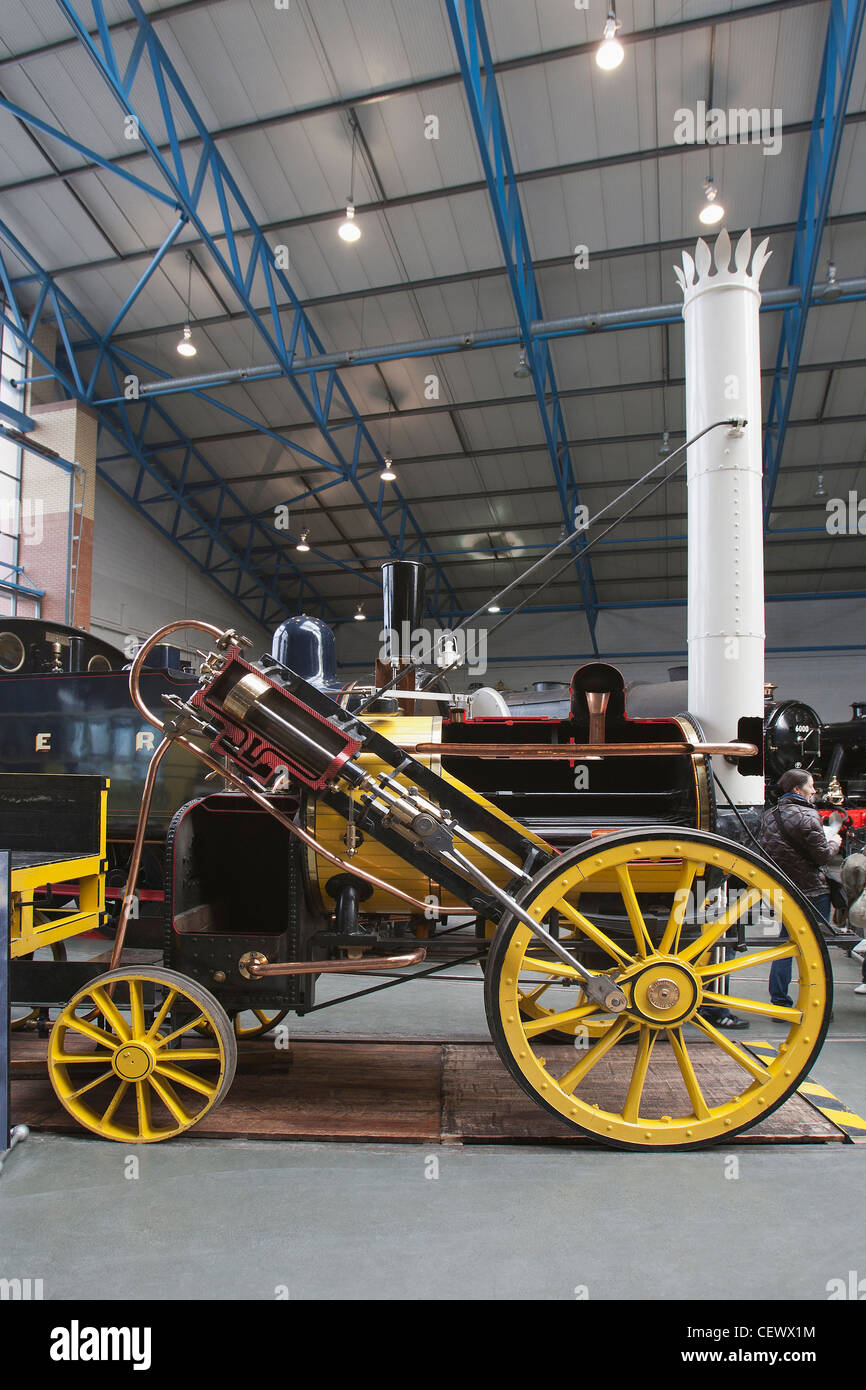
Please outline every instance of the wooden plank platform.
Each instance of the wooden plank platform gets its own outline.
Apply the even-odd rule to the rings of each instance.
[[[476,1040],[434,1041],[401,1039],[365,1041],[332,1036],[293,1038],[290,1050],[279,1051],[267,1040],[240,1045],[236,1078],[227,1099],[185,1137],[291,1140],[372,1141],[412,1143],[537,1143],[600,1148],[590,1139],[583,1140],[526,1096],[502,1065],[492,1044]],[[83,1136],[87,1135],[57,1102],[46,1073],[46,1041],[31,1035],[13,1036],[12,1119],[37,1131]],[[739,1144],[848,1142],[848,1136],[802,1095],[796,1093],[784,1106],[732,1142]],[[631,1069],[631,1060],[615,1051],[593,1069],[594,1094],[581,1093],[603,1107],[607,1097],[620,1097]],[[674,1057],[658,1058],[647,1099],[662,1113],[683,1113],[677,1101],[681,1084]],[[695,1055],[695,1069],[709,1103],[728,1093],[726,1068],[742,1071],[714,1050],[704,1058]],[[572,1048],[549,1048],[548,1057],[574,1058]]]

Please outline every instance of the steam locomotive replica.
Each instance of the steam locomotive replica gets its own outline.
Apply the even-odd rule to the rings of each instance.
[[[342,689],[336,680],[332,633],[313,619],[296,619],[268,653],[251,660],[243,636],[189,619],[166,626],[145,642],[128,671],[8,673],[0,684],[0,709],[9,717],[4,693],[24,678],[37,682],[38,718],[48,718],[47,691],[57,688],[57,724],[30,734],[70,728],[82,750],[81,709],[59,695],[80,680],[127,681],[133,708],[102,699],[100,718],[129,762],[141,732],[155,730],[135,826],[122,806],[127,879],[110,968],[64,999],[51,1032],[48,1067],[57,1097],[85,1129],[120,1142],[155,1142],[189,1130],[224,1097],[234,1074],[238,1043],[230,1020],[245,1010],[304,1014],[339,1001],[315,999],[323,975],[386,976],[358,992],[365,994],[474,961],[482,965],[487,1018],[496,1049],[517,1084],[570,1131],[622,1149],[679,1149],[727,1141],[779,1107],[809,1071],[827,1030],[832,995],[825,937],[807,899],[750,844],[740,815],[717,802],[712,759],[725,758],[751,774],[761,765],[761,744],[732,729],[730,742],[708,744],[692,715],[636,717],[627,710],[623,675],[607,662],[588,663],[573,674],[567,707],[554,717],[516,714],[484,691],[446,696],[398,649],[379,662],[371,685]],[[158,789],[163,770],[188,762],[189,794],[171,818],[166,837],[163,965],[121,965],[131,900],[166,802]],[[385,565],[386,628],[421,626],[424,570],[408,561]],[[212,645],[197,674],[148,665],[181,628],[207,635]],[[757,1057],[712,1021],[732,1009],[779,1031],[777,1057]],[[797,998],[790,1008],[767,1003],[766,976],[774,961],[789,958],[796,964]],[[804,756],[805,730],[794,726],[790,767]]]

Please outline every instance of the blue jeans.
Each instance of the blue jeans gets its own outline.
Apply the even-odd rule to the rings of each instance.
[[[790,1007],[794,1004],[789,994],[792,972],[793,960],[789,957],[772,963],[769,976],[769,989],[770,999],[773,1004]],[[818,914],[829,919],[831,908],[831,901],[829,892],[808,899]],[[784,925],[779,932],[779,939],[789,939]]]

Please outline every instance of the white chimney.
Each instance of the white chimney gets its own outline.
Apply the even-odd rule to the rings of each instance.
[[[688,654],[689,710],[698,718],[708,741],[727,741],[735,739],[740,716],[762,717],[764,706],[764,616],[762,478],[762,426],[758,281],[769,254],[766,239],[755,249],[750,273],[751,232],[744,231],[734,251],[735,270],[730,271],[731,242],[724,229],[716,239],[713,257],[704,239],[698,239],[694,256],[682,252],[682,269],[674,267],[684,298],[687,438],[722,418],[735,417],[748,421],[742,432],[721,428],[709,432],[688,450]],[[718,756],[713,759],[716,776],[737,806],[761,805],[764,798],[763,779],[742,776],[736,767]]]

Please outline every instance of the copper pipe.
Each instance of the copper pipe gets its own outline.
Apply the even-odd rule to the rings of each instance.
[[[178,735],[171,741],[185,748],[208,767],[245,794],[309,848],[339,869],[403,901],[423,913],[440,911],[428,902],[418,900],[353,864],[345,861],[330,852],[306,831],[280,812],[260,793],[251,787],[227,767],[213,759],[209,754],[183,735]],[[219,639],[224,633],[213,625],[196,620],[185,619],[176,621],[159,629],[147,639],[134,660],[129,677],[130,694],[137,709],[152,724],[163,733],[165,728],[143,701],[139,685],[143,661],[151,649],[164,637],[177,630],[186,629],[202,631]],[[143,823],[140,814],[139,827]]]
[[[371,956],[361,960],[278,962],[259,964],[253,961],[247,964],[248,974],[257,977],[329,973],[362,973],[381,969],[401,968],[420,963],[426,959],[426,949],[420,948],[406,955],[386,956]]]
[[[740,758],[755,756],[759,751],[755,745],[747,743],[693,743],[666,742],[621,744],[603,743],[541,745],[537,744],[509,743],[470,744],[420,743],[403,749],[409,754],[422,755],[435,753],[445,757],[470,757],[483,759],[574,760],[585,758],[644,756],[706,755],[717,754]]]
[[[601,744],[605,742],[604,736],[605,732],[606,712],[611,692],[605,691],[585,691],[589,714],[589,744]]]
[[[142,794],[137,825],[123,898],[120,917],[110,959],[109,969],[114,969],[118,966],[124,943],[134,892],[139,870],[147,822],[159,767],[172,742],[164,737],[150,759]]]

